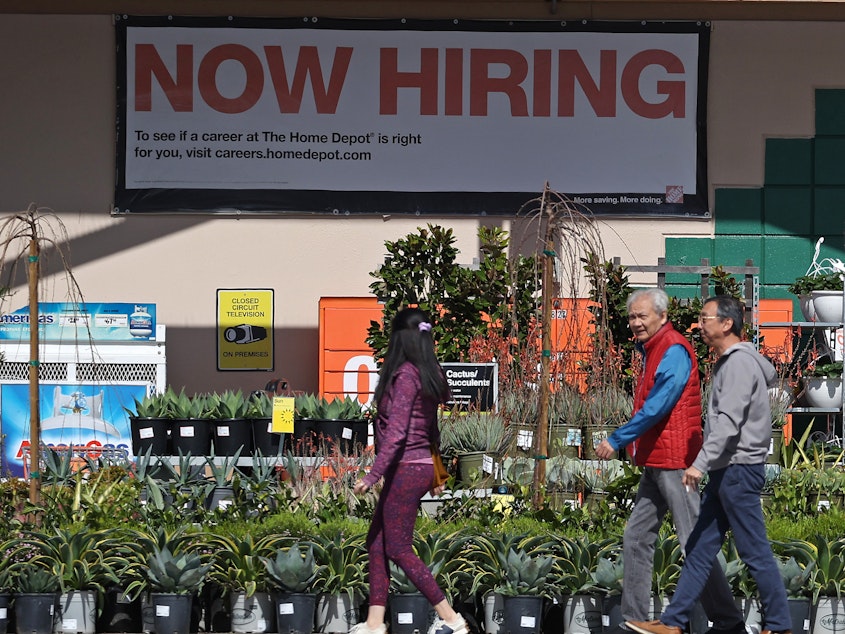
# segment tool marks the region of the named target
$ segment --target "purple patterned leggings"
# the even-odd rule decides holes
[[[433,468],[432,464],[400,463],[393,473],[386,474],[384,487],[381,492],[367,537],[369,564],[370,605],[386,606],[390,581],[388,560],[394,561],[405,573],[423,595],[434,605],[446,598],[428,568],[413,551],[412,546],[415,522],[422,497],[431,487]]]

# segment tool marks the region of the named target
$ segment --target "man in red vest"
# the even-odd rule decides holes
[[[621,608],[623,621],[643,622],[654,618],[650,612],[654,549],[659,529],[667,512],[671,513],[680,544],[684,547],[699,514],[700,495],[697,489],[683,484],[684,470],[692,464],[702,446],[701,394],[696,355],[690,343],[668,320],[668,297],[662,289],[650,288],[634,291],[627,300],[629,326],[637,342],[636,346],[643,359],[643,368],[636,385],[633,417],[597,446],[596,453],[600,459],[611,459],[622,447],[626,447],[631,460],[642,469],[635,505],[624,532],[623,543],[624,572]],[[707,634],[745,634],[743,614],[735,604],[730,587],[720,565],[715,561],[700,599],[712,627]],[[619,632],[631,632],[623,625],[619,625]]]
[[[703,475],[708,475],[699,517],[688,540],[685,561],[671,602],[658,620],[627,622],[628,627],[640,634],[682,634],[696,600],[712,576],[712,562],[720,551],[728,528],[732,531],[740,555],[756,583],[763,614],[762,634],[792,634],[792,623],[785,588],[767,536],[759,495],[765,481],[765,464],[771,441],[771,413],[768,389],[777,385],[777,374],[771,363],[758,352],[752,343],[743,340],[744,307],[735,297],[717,296],[704,301],[699,320],[702,339],[719,357],[713,368],[703,446],[693,462],[684,472],[683,484],[697,491]]]

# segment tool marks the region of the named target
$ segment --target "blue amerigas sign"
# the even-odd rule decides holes
[[[151,303],[39,303],[37,320],[40,340],[56,342],[81,341],[154,341],[156,333],[156,305]],[[28,306],[0,316],[0,341],[20,341],[28,338],[32,320]]]

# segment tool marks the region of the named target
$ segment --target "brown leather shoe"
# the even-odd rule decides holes
[[[681,628],[667,625],[658,620],[651,621],[626,621],[627,626],[640,634],[682,634]]]

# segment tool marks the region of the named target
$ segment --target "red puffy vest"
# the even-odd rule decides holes
[[[690,466],[700,451],[703,440],[701,409],[701,397],[696,356],[691,344],[683,335],[676,331],[671,323],[667,322],[660,330],[645,343],[645,366],[638,382],[634,399],[634,411],[641,409],[654,383],[658,366],[668,348],[673,345],[681,345],[687,350],[692,362],[690,374],[679,400],[668,416],[653,426],[626,448],[636,465],[669,469],[684,469]]]

